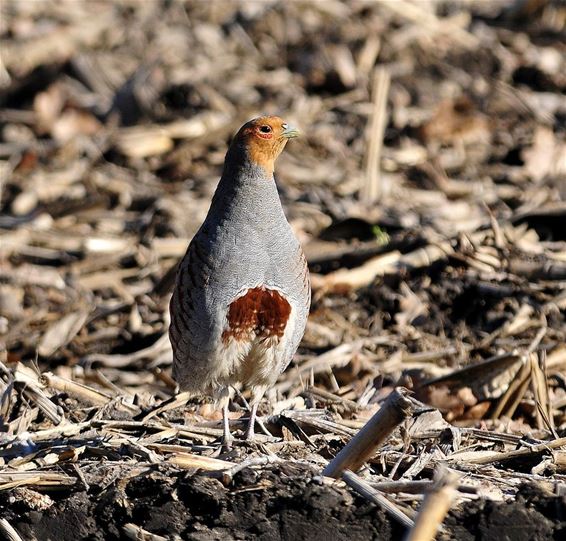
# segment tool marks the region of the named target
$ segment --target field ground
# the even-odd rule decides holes
[[[337,2],[3,1],[0,5],[0,445],[0,531],[11,539],[223,539],[400,539],[426,497],[452,475],[449,510],[438,539],[559,540],[566,536],[566,105],[565,3],[540,0],[484,2]],[[242,122],[266,110],[300,126],[305,136],[288,144],[275,173],[287,215],[304,246],[312,276],[313,304],[305,336],[296,358],[259,409],[268,431],[253,444],[238,440],[231,453],[220,453],[221,418],[207,399],[176,394],[170,371],[167,306],[176,264],[206,214],[230,137]],[[398,388],[408,389],[412,410],[354,478],[369,483],[375,498],[322,475],[323,469]],[[240,438],[247,413],[244,392],[232,404],[232,426]]]

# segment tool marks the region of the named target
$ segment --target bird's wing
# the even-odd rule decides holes
[[[171,322],[169,332],[173,349],[175,378],[182,381],[187,378],[186,371],[190,369],[191,386],[198,388],[200,379],[206,379],[207,363],[219,340],[221,315],[213,312],[207,298],[207,290],[213,268],[210,251],[207,246],[197,234],[191,242],[184,257],[179,266],[172,298],[170,304]]]

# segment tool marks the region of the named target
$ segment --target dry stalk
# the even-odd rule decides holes
[[[46,387],[52,388],[60,392],[66,393],[76,397],[82,401],[94,405],[104,405],[111,401],[111,397],[103,393],[85,385],[67,379],[48,372],[41,375],[39,379],[40,383]]]
[[[459,478],[457,474],[445,468],[439,468],[436,472],[436,480],[434,488],[428,494],[423,502],[416,518],[414,526],[405,539],[405,541],[432,541],[450,508],[454,499]]]
[[[469,386],[478,400],[484,400],[498,398],[501,394],[501,389],[507,387],[514,380],[524,364],[520,356],[512,352],[495,356],[475,364],[467,366],[436,378],[427,381],[422,385],[427,386],[442,383],[447,383],[450,385]]]
[[[153,373],[156,379],[164,383],[169,389],[173,391],[177,388],[177,384],[171,376],[161,368],[157,367],[153,369]]]
[[[296,411],[292,410],[284,410],[281,414],[281,416],[288,419],[292,419],[300,424],[313,427],[320,431],[335,434],[339,434],[347,436],[353,436],[356,434],[356,430],[337,422],[325,419],[315,410]]]
[[[407,397],[408,391],[403,388],[396,388],[389,396],[380,409],[324,469],[323,475],[336,478],[340,477],[343,471],[347,469],[357,471],[374,453],[377,448],[391,433],[399,424],[412,414],[413,406]]]
[[[371,486],[380,492],[385,493],[396,493],[401,492],[405,494],[422,494],[432,486],[432,481],[426,480],[407,481],[401,480],[396,481],[373,481],[369,484]]]
[[[371,127],[370,126],[366,169],[365,182],[361,189],[361,200],[368,205],[371,205],[381,198],[383,192],[382,178],[380,174],[380,162],[383,143],[383,138],[386,125],[387,115],[386,106],[390,83],[390,74],[386,68],[380,67],[375,70],[373,80],[373,101]]]
[[[408,528],[413,528],[415,524],[413,520],[410,518],[394,504],[376,490],[361,478],[349,470],[345,470],[342,475],[342,478],[350,487],[370,501],[374,503],[383,509],[402,525]]]
[[[132,523],[128,523],[123,526],[123,531],[125,535],[128,539],[148,541],[167,541],[169,538],[154,534]]]
[[[10,524],[6,519],[2,518],[0,521],[0,531],[4,536],[6,540],[11,541],[23,541],[18,533]]]
[[[395,272],[399,265],[402,255],[396,250],[372,258],[358,267],[351,269],[343,268],[323,276],[313,276],[313,289],[319,288],[332,290],[335,286],[346,286],[355,289],[363,287],[369,284],[378,276]]]
[[[65,437],[73,436],[79,433],[84,429],[91,426],[88,420],[87,422],[77,423],[67,423],[63,425],[52,428],[36,431],[30,434],[30,440],[35,442],[47,440],[51,438],[56,438],[62,436],[67,436]]]
[[[344,343],[332,349],[310,359],[303,363],[297,368],[298,376],[301,378],[311,373],[316,374],[327,371],[329,367],[341,367],[347,365],[350,361],[353,355],[359,352],[362,348],[365,341],[361,339],[348,343]],[[279,393],[284,393],[296,385],[296,380],[289,378],[279,383],[275,386],[275,390]]]
[[[531,446],[506,452],[495,452],[488,454],[482,454],[477,457],[469,456],[465,459],[467,464],[487,464],[509,460],[517,458],[532,456],[541,453],[547,452],[554,449],[566,448],[566,437],[562,437],[557,439]],[[452,461],[452,456],[448,458]]]
[[[432,38],[437,34],[444,34],[460,46],[468,48],[476,47],[478,43],[478,37],[462,28],[449,18],[438,18],[433,12],[423,8],[415,3],[404,0],[397,0],[394,2],[383,2],[382,5],[400,16],[409,20],[423,28]]]
[[[22,393],[26,399],[36,404],[49,419],[56,425],[60,424],[64,418],[61,414],[61,410],[46,396],[44,392],[33,383],[27,381],[22,391]]]
[[[188,453],[178,452],[173,455],[168,461],[173,464],[174,464],[183,469],[190,469],[210,471],[222,471],[230,469],[237,465],[235,463],[209,457],[196,455]]]
[[[544,351],[540,354],[534,353],[530,355],[531,373],[531,386],[536,406],[536,419],[538,428],[542,428],[546,427],[553,435],[556,439],[558,435],[555,430],[550,398],[549,397],[548,382],[546,374],[544,358]]]
[[[184,406],[191,397],[191,393],[187,392],[183,392],[171,398],[166,400],[160,404],[143,417],[143,421],[147,421],[159,414],[163,412],[168,411],[174,409],[178,407]]]
[[[344,411],[355,412],[358,408],[358,404],[351,400],[342,397],[317,387],[310,387],[304,392],[318,399],[323,402],[340,405]]]
[[[268,456],[255,457],[251,457],[223,472],[222,477],[222,482],[226,485],[230,484],[236,474],[246,468],[254,466],[260,466],[277,463],[283,460],[274,455],[266,455]]]
[[[3,491],[26,485],[37,485],[41,480],[40,475],[35,477],[27,478],[0,484],[0,491]]]

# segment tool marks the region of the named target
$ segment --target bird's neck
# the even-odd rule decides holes
[[[258,162],[248,153],[248,149],[239,147],[232,145],[228,151],[226,156],[224,168],[217,191],[231,197],[238,196],[241,194],[248,197],[253,195],[264,196],[268,194],[273,194],[277,195],[277,190],[275,184],[273,170],[273,161],[267,162]]]
[[[261,151],[252,147],[240,144],[236,141],[228,149],[225,159],[225,171],[248,171],[253,174],[258,171],[268,178],[273,178],[274,164],[278,154]]]
[[[265,168],[248,160],[232,161],[227,159],[223,173],[213,198],[211,208],[215,215],[223,215],[225,219],[229,215],[234,219],[256,220],[260,221],[284,218],[282,207],[272,171],[266,171]]]

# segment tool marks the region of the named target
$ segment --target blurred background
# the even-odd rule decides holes
[[[0,5],[0,364],[4,381],[37,381],[37,368],[102,389],[109,396],[137,393],[140,407],[172,394],[167,306],[175,265],[207,212],[231,136],[243,122],[263,112],[279,114],[302,129],[303,137],[290,143],[278,162],[276,176],[288,218],[304,246],[311,267],[314,296],[312,314],[299,355],[273,392],[279,397],[297,396],[307,380],[362,405],[373,404],[398,382],[416,390],[420,398],[439,407],[450,420],[468,423],[507,416],[538,428],[565,424],[566,192],[566,4],[560,1],[258,1],[2,1]],[[531,355],[527,371],[517,348]],[[543,367],[547,384],[539,385]],[[535,406],[543,400],[545,415]]]

